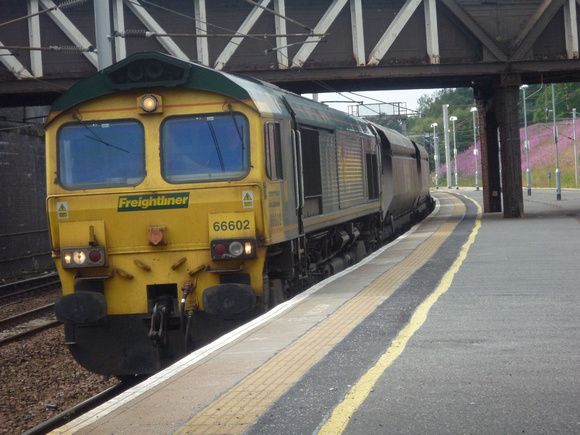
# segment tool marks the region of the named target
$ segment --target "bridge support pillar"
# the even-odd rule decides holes
[[[521,84],[520,75],[501,75],[500,85],[496,89],[496,112],[498,116],[501,148],[501,166],[502,170],[504,218],[524,217],[522,181],[520,137],[520,129],[518,111],[519,88]]]
[[[484,213],[498,212],[502,210],[502,196],[504,217],[524,217],[522,185],[520,138],[519,133],[518,103],[520,79],[518,75],[502,76],[499,82],[487,83],[479,83],[474,86],[474,91],[480,119],[481,131],[480,135],[483,188]]]
[[[480,129],[481,155],[483,195],[483,205],[484,213],[500,212],[502,210],[501,205],[501,190],[498,135],[498,123],[496,117],[493,89],[491,84],[479,84],[474,87],[474,93],[478,110]]]

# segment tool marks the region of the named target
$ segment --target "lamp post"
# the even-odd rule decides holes
[[[455,166],[455,179],[456,189],[458,189],[458,177],[457,156],[456,140],[455,127],[455,122],[458,118],[455,116],[451,116],[448,120],[452,121],[453,135],[454,156]]]
[[[575,165],[575,178],[576,188],[578,188],[578,156],[577,138],[576,127],[576,108],[572,108],[573,114],[573,127],[574,131],[573,135],[574,143]]]
[[[442,104],[443,116],[443,121],[444,141],[445,151],[446,173],[447,187],[450,188],[452,187],[452,175],[451,166],[450,159],[451,161],[450,155],[449,132],[449,119],[448,114],[449,108],[449,104]]]
[[[474,145],[475,167],[475,178],[476,190],[479,190],[478,167],[478,152],[477,145],[476,122],[476,117],[477,107],[473,107],[469,110],[472,112],[473,118],[473,129]]]
[[[439,187],[439,147],[437,138],[436,133],[436,127],[439,125],[436,123],[432,123],[431,126],[433,128],[433,132],[434,154],[434,158],[436,177],[435,181],[436,187],[437,190]]]
[[[555,146],[556,168],[555,170],[556,174],[556,190],[557,200],[561,200],[561,182],[559,166],[558,149],[558,133],[556,119],[556,112],[555,95],[554,84],[552,84],[552,94],[553,116],[554,134]]]
[[[526,98],[526,90],[529,86],[525,84],[519,87],[523,92],[523,97],[524,119],[525,142],[526,162],[526,170],[527,186],[527,190],[528,196],[531,196],[531,176],[529,164],[529,144],[527,128],[527,121]]]

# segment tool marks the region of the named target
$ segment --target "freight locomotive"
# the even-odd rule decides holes
[[[52,250],[64,291],[55,308],[58,319],[64,323],[66,344],[75,359],[88,370],[105,375],[126,376],[156,372],[194,349],[208,332],[256,315],[291,297],[296,292],[355,263],[405,227],[429,214],[434,204],[430,196],[428,156],[424,149],[395,131],[365,121],[255,79],[229,74],[159,53],[137,53],[76,84],[54,103],[46,125],[47,207]]]

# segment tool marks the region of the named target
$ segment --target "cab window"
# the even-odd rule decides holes
[[[139,122],[132,120],[120,121],[79,122],[66,124],[58,132],[58,175],[59,183],[67,190],[130,186],[135,186],[141,183],[145,176],[144,132],[143,127]]]
[[[161,126],[161,144],[162,174],[165,180],[171,183],[200,182],[241,179],[245,177],[249,171],[249,135],[248,120],[243,114],[231,112],[226,114],[221,114],[198,116],[183,116],[168,118]]]
[[[283,179],[282,166],[281,146],[280,123],[268,122],[266,125],[265,151],[266,159],[266,170],[268,177],[272,180],[276,180]]]

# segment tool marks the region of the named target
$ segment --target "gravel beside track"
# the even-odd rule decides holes
[[[64,327],[60,326],[42,332],[31,338],[23,339],[0,347],[0,414],[0,434],[19,434],[68,409],[119,382],[117,379],[103,380],[102,376],[88,372],[72,359],[64,342]],[[0,318],[4,318],[26,310],[52,302],[61,294],[59,290],[46,295],[0,308]]]

